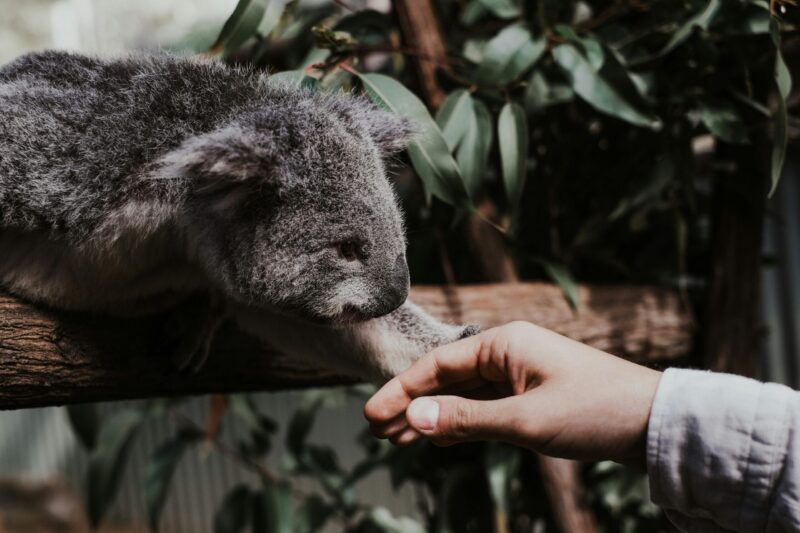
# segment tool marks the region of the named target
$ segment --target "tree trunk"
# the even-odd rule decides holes
[[[176,373],[158,338],[162,316],[127,319],[45,310],[0,293],[0,409],[21,408],[69,403],[194,394],[283,389],[348,383],[352,381],[262,346],[258,341],[241,333],[232,325],[224,326],[215,341],[208,364],[197,374]],[[580,292],[584,309],[580,316],[574,316],[556,287],[544,284],[468,286],[456,288],[413,287],[411,298],[442,320],[478,323],[488,328],[515,319],[529,319],[576,339],[636,360],[662,360],[684,355],[689,349],[688,316],[682,312],[676,297],[668,292],[640,287],[582,287]]]
[[[713,230],[712,261],[709,277],[709,300],[706,316],[702,357],[704,366],[712,370],[754,376],[757,372],[761,322],[759,310],[760,303],[763,222],[765,213],[767,164],[769,148],[763,140],[744,150],[740,147],[722,147],[722,156],[728,155],[735,163],[735,173],[718,175],[715,182],[712,217]]]

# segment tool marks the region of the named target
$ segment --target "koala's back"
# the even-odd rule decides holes
[[[135,55],[120,59],[106,60],[58,52],[45,52],[24,56],[0,69],[0,173],[0,227],[71,234],[78,239],[117,205],[139,199],[146,203],[148,195],[169,196],[169,188],[153,192],[148,183],[137,179],[159,156],[176,147],[187,137],[209,131],[235,109],[252,104],[261,92],[262,78],[254,74],[207,61],[195,61],[165,54]]]

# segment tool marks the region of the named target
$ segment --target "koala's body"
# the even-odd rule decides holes
[[[410,124],[356,97],[318,94],[271,84],[266,76],[214,62],[157,54],[106,60],[58,52],[27,55],[0,68],[0,286],[24,298],[56,308],[125,314],[161,310],[200,290],[213,295],[207,316],[198,321],[204,333],[176,353],[181,365],[201,362],[223,310],[234,313],[245,328],[269,341],[279,332],[294,331],[293,338],[337,336],[347,343],[358,337],[365,366],[330,363],[361,375],[391,374],[431,347],[470,332],[436,322],[406,302],[409,284],[402,219],[383,165],[386,158],[404,147],[411,133]],[[314,358],[329,349],[312,340],[306,348],[293,348]],[[404,347],[382,354],[388,342]],[[411,335],[417,322],[425,333]]]

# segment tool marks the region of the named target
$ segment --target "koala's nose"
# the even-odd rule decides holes
[[[406,255],[402,254],[397,257],[395,265],[393,285],[397,291],[396,297],[399,301],[398,306],[402,304],[407,298],[410,285],[410,276],[408,267],[405,256]]]
[[[410,283],[408,267],[404,255],[399,255],[396,261],[395,265],[390,274],[390,278],[385,285],[385,292],[377,309],[374,316],[382,316],[392,312],[403,304],[406,300],[408,296]]]

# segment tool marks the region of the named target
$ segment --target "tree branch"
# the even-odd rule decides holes
[[[215,341],[209,363],[198,374],[181,374],[174,371],[165,350],[161,316],[124,319],[77,313],[56,312],[37,307],[0,293],[0,409],[22,408],[70,403],[178,395],[285,389],[348,383],[353,381],[304,363],[288,354],[276,353],[229,324],[223,327]],[[670,292],[646,287],[581,287],[582,309],[575,317],[557,287],[546,284],[530,284],[465,286],[453,288],[422,286],[413,288],[411,298],[441,320],[478,323],[487,328],[518,319],[530,320],[597,347],[636,360],[665,360],[685,354],[690,348],[689,317],[681,309],[677,296]]]

